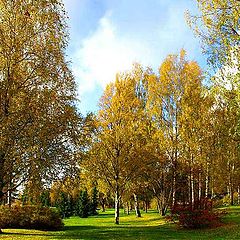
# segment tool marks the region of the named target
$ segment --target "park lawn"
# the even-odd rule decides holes
[[[65,227],[63,231],[54,232],[50,232],[30,230],[3,229],[4,234],[0,235],[0,239],[34,239],[66,239],[93,240],[112,239],[121,240],[128,239],[133,240],[137,239],[142,240],[176,239],[234,239],[240,239],[240,207],[226,208],[229,213],[224,219],[225,225],[214,229],[196,230],[183,230],[172,224],[165,223],[164,219],[158,215],[156,211],[151,211],[147,214],[143,212],[141,218],[136,218],[133,212],[129,217],[121,212],[120,225],[116,226],[113,222],[114,218],[113,210],[109,210],[105,213],[101,213],[95,217],[90,217],[86,219],[82,219],[78,217],[73,217],[64,220],[65,224]]]

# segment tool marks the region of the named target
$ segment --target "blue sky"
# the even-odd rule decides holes
[[[132,63],[138,62],[145,66],[150,66],[154,69],[157,69],[163,60],[168,54],[178,53],[182,47],[187,50],[189,59],[198,61],[201,67],[205,68],[206,64],[201,52],[199,40],[195,38],[191,30],[187,25],[184,16],[185,11],[189,9],[191,13],[197,13],[196,1],[192,0],[63,0],[69,17],[70,37],[69,47],[67,51],[68,58],[72,63],[71,67],[78,83],[78,92],[80,100],[79,108],[82,113],[97,110],[98,101],[107,83],[114,81],[116,72],[131,69]]]

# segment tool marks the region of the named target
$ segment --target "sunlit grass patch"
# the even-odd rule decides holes
[[[138,219],[132,211],[130,215],[126,215],[122,210],[120,216],[120,225],[118,226],[114,224],[114,209],[107,210],[105,213],[100,212],[99,215],[87,218],[72,217],[64,220],[65,226],[63,231],[51,232],[28,230],[4,229],[4,234],[0,236],[0,239],[12,239],[16,240],[23,239],[38,239],[42,240],[49,239],[64,239],[101,240],[105,239],[118,240],[139,240],[182,239],[191,239],[195,240],[204,239],[212,240],[219,239],[240,239],[240,207],[233,207],[225,209],[230,212],[225,218],[226,225],[213,229],[193,230],[183,230],[173,224],[166,223],[164,217],[162,217],[155,211],[149,211],[148,213],[142,212],[142,217]]]

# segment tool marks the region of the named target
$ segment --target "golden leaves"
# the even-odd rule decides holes
[[[74,146],[71,141],[71,128],[75,125],[76,113],[74,106],[76,86],[72,75],[65,60],[64,52],[64,48],[67,41],[66,36],[66,29],[64,24],[65,18],[65,14],[62,9],[58,7],[58,1],[22,1],[0,0],[1,9],[0,22],[0,58],[1,62],[0,67],[0,97],[1,101],[0,110],[0,139],[4,137],[4,141],[0,146],[0,150],[8,153],[4,164],[12,165],[14,161],[13,156],[20,159],[17,165],[13,165],[13,172],[19,168],[23,170],[18,174],[26,176],[31,173],[29,169],[23,166],[30,165],[35,161],[42,161],[42,167],[46,169],[45,173],[41,172],[45,177],[50,177],[52,171],[51,167],[59,166],[66,160],[72,159],[70,148],[73,150]],[[0,175],[8,174],[3,172],[3,166],[0,166]],[[48,3],[47,8],[43,8],[43,4]],[[10,151],[6,149],[5,145],[9,146]],[[7,115],[5,110],[7,106]],[[0,177],[0,184],[2,180]]]

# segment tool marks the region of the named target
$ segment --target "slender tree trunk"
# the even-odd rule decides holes
[[[130,215],[130,206],[128,201],[127,204],[127,215]]]
[[[237,201],[239,206],[240,202],[240,187],[238,186],[237,190],[238,196],[238,200]]]
[[[205,198],[209,197],[208,196],[208,176],[206,176],[205,181]]]
[[[188,191],[189,193],[189,197],[188,201],[190,206],[192,207],[192,191],[191,176],[191,170],[190,168],[189,175],[188,183],[189,187]]]
[[[168,205],[164,203],[166,202],[164,202],[158,198],[157,199],[157,205],[158,211],[161,216],[165,216],[166,214],[167,206]]]
[[[195,205],[195,201],[194,188],[194,167],[193,169],[194,163],[194,157],[192,153],[191,155],[191,161],[190,176],[191,192],[191,206],[193,209]]]
[[[191,180],[190,178],[191,182],[191,205],[193,209],[194,207],[195,202],[194,189],[194,178],[192,168],[191,171]]]
[[[235,167],[234,163],[233,163],[230,170],[230,184],[231,198],[230,196],[231,200],[231,204],[233,207],[234,203],[234,187],[233,183],[234,181],[233,177],[234,175]]]
[[[124,209],[124,214],[127,214],[127,208],[126,204],[124,204],[124,208],[123,211]]]
[[[160,201],[157,197],[157,209],[159,213],[160,215],[161,213],[161,206]]]
[[[173,166],[174,164],[173,169],[173,175],[172,190],[172,206],[173,208],[176,204],[176,176],[177,166],[176,159],[174,159]]]
[[[120,208],[120,200],[119,202],[120,198],[119,191],[119,187],[117,184],[115,194],[115,224],[119,224]]]
[[[201,205],[202,193],[202,176],[201,172],[199,172],[198,179],[198,199]]]
[[[138,197],[137,194],[134,193],[134,195],[133,193],[135,206],[136,217],[141,217],[141,213],[139,207]]]
[[[10,209],[12,205],[12,192],[10,189],[8,192],[8,205]]]
[[[212,177],[211,180],[211,185],[212,183],[211,188],[211,199],[213,199],[214,193],[214,181]]]
[[[205,197],[208,198],[209,194],[209,184],[210,180],[209,171],[209,166],[207,165],[206,179],[205,182]]]
[[[4,153],[0,151],[0,204],[2,203],[4,194],[3,192],[4,184],[4,172],[3,172],[5,160],[5,155]]]
[[[191,208],[194,208],[194,201],[195,203],[194,194],[194,181],[193,170],[191,166],[190,166],[189,181],[189,203]]]
[[[11,190],[13,186],[12,180],[13,182],[12,175],[12,170],[9,175],[9,189],[7,193],[7,203],[10,209],[12,205],[12,190]]]
[[[144,201],[145,205],[145,211],[147,214],[148,210],[148,201],[146,200]]]
[[[128,215],[129,215],[129,211],[130,213],[129,209],[130,211],[129,206],[129,202],[127,201],[124,205],[124,213]]]
[[[230,179],[230,183],[228,184],[230,184],[229,188],[230,192],[230,205],[233,206],[234,204],[234,192],[232,182]]]
[[[101,202],[102,210],[102,212],[105,212],[105,200],[104,198]]]
[[[166,208],[164,207],[162,207],[161,212],[161,216],[165,216],[166,214]]]
[[[238,195],[237,199],[237,203],[239,206],[240,202],[240,187],[238,185],[237,190],[237,197]]]
[[[234,204],[234,192],[235,191],[231,190],[231,206],[235,205]]]

